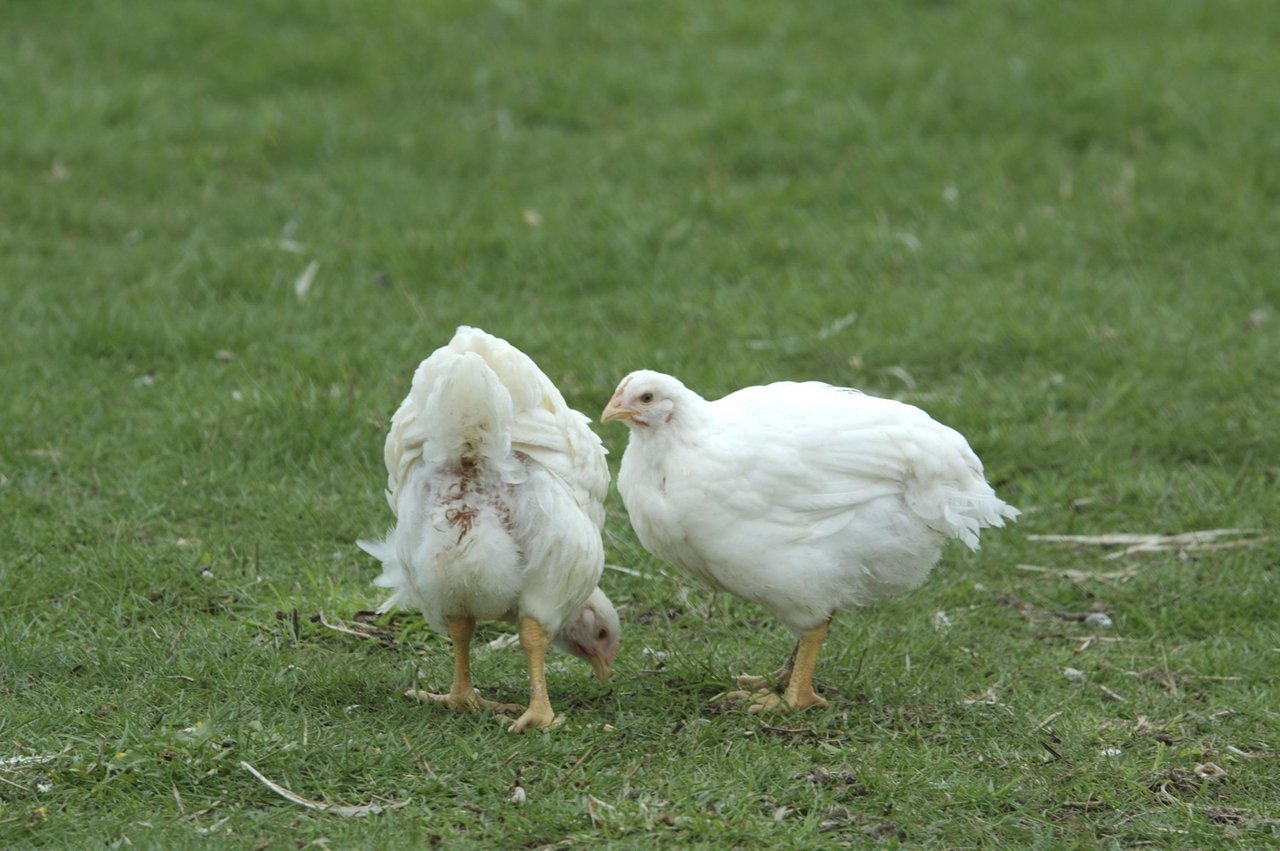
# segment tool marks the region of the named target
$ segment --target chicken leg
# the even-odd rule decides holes
[[[826,621],[803,633],[797,646],[794,663],[794,669],[783,697],[783,702],[789,709],[802,709],[812,706],[824,706],[827,702],[813,691],[813,673],[821,647],[825,639],[831,619],[830,616]]]
[[[522,732],[531,727],[546,729],[555,726],[556,717],[549,701],[546,686],[544,664],[545,653],[549,643],[549,636],[538,621],[531,617],[525,616],[520,619],[519,630],[520,642],[526,656],[529,668],[530,690],[529,706],[510,728],[509,732]]]
[[[413,689],[406,692],[406,696],[425,702],[437,703],[451,710],[459,712],[480,709],[499,711],[515,711],[520,707],[482,699],[473,687],[469,662],[469,647],[476,620],[470,616],[447,616],[446,627],[452,643],[454,659],[454,675],[450,691],[444,695]]]

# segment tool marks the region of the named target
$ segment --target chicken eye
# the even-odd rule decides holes
[[[654,399],[654,394],[651,392],[645,392],[639,397],[639,401],[643,403],[651,403]]]
[[[607,638],[609,632],[605,629],[601,629],[597,635],[597,639],[602,641]]]

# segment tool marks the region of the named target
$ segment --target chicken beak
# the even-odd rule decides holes
[[[589,651],[589,661],[592,666],[599,681],[606,682],[611,678],[611,665],[599,651]]]
[[[611,401],[601,414],[600,419],[602,423],[629,419],[639,414],[636,410],[627,406],[612,402]]]

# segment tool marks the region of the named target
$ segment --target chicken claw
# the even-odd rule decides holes
[[[508,728],[508,732],[523,732],[528,729],[541,729],[550,730],[559,729],[564,723],[564,715],[538,713],[531,706]]]
[[[758,715],[764,712],[769,712],[780,708],[784,709],[788,708],[783,705],[782,700],[776,693],[768,690],[762,690],[751,696],[752,703],[747,707],[747,713],[751,715]]]
[[[748,703],[746,710],[748,714],[755,715],[778,708],[782,703],[781,698],[769,688],[752,691],[738,690],[717,694],[712,698],[712,702]]]
[[[761,676],[745,674],[740,674],[735,679],[736,683],[746,689],[753,690],[770,689],[777,681],[773,675],[765,675]]]
[[[763,676],[756,676],[745,674],[739,675],[736,679],[737,684],[747,689],[756,690],[777,688],[785,690],[789,685],[793,671],[795,660],[799,647],[798,642],[784,665],[771,673]]]
[[[482,698],[473,688],[469,693],[456,694],[452,692],[443,694],[426,692],[422,690],[410,689],[405,692],[405,696],[423,703],[434,703],[456,712],[462,712],[480,710],[486,710],[501,713],[517,712],[521,709],[520,705],[503,703]]]

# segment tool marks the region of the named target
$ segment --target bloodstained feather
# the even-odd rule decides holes
[[[514,526],[509,505],[498,495],[493,494],[477,480],[477,466],[474,460],[464,458],[454,473],[456,478],[441,501],[441,505],[446,506],[445,518],[448,524],[459,529],[457,543],[461,544],[466,535],[470,532],[484,502],[488,502],[498,514],[504,529],[509,533],[513,531]],[[513,486],[507,485],[504,490],[510,495],[513,490]],[[473,496],[479,500],[468,499]]]

